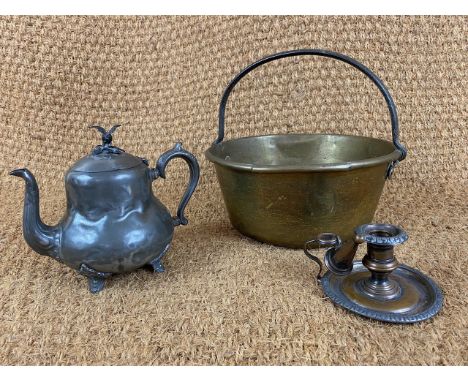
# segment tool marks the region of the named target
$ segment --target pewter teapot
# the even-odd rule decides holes
[[[10,174],[24,179],[26,184],[23,221],[23,232],[25,240],[32,249],[39,254],[49,256],[67,265],[87,277],[90,291],[96,293],[102,290],[106,279],[113,274],[132,271],[145,265],[149,265],[157,272],[163,272],[162,258],[169,248],[172,240],[175,226],[188,224],[183,212],[196,187],[199,179],[199,166],[196,158],[177,143],[174,148],[162,154],[156,163],[155,169],[150,167],[147,160],[130,154],[112,144],[112,135],[120,125],[115,125],[108,131],[99,126],[89,126],[97,129],[102,134],[102,144],[95,147],[90,154],[77,161],[66,173],[65,182],[67,209],[64,216],[56,226],[49,226],[42,222],[39,213],[39,190],[33,174],[26,168],[13,170]],[[154,195],[152,189],[152,182],[160,177],[165,179],[165,167],[174,158],[181,158],[187,162],[190,172],[189,185],[180,202],[176,216],[172,217],[168,210]]]

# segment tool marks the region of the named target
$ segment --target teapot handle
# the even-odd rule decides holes
[[[184,211],[198,183],[200,174],[199,165],[194,155],[182,148],[182,145],[179,141],[173,148],[163,153],[157,161],[156,166],[152,173],[153,181],[159,177],[165,178],[165,170],[168,163],[175,158],[181,158],[188,164],[190,172],[190,177],[188,186],[180,202],[177,211],[177,215],[173,219],[174,226],[183,225],[187,225],[188,221],[184,215]]]

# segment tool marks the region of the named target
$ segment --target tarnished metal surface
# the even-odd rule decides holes
[[[339,237],[328,233],[324,235],[335,238],[324,243],[321,235],[313,241],[320,241],[324,247],[331,247],[326,251],[325,262],[329,271],[322,277],[318,276],[325,294],[337,304],[358,314],[378,320],[397,323],[409,323],[418,322],[432,317],[442,308],[443,296],[439,287],[427,276],[416,270],[405,265],[400,265],[394,255],[394,246],[405,242],[408,236],[401,228],[387,224],[366,224],[355,228],[355,235],[353,239],[343,243]],[[353,262],[357,247],[360,243],[367,243],[367,253],[361,262]],[[319,264],[321,271],[322,266],[320,260],[309,252],[306,244],[304,250],[307,256]]]
[[[355,284],[359,285],[361,281],[369,278],[370,273],[361,262],[354,262],[354,272],[349,276],[341,276],[328,272],[322,279],[322,287],[326,295],[335,303],[357,314],[380,321],[403,324],[408,324],[423,321],[433,317],[441,310],[443,303],[443,295],[440,289],[434,281],[419,271],[404,264],[400,265],[392,274],[391,278],[400,284],[405,292],[404,297],[388,300],[368,299],[363,303],[362,295],[358,295],[354,290]]]
[[[228,213],[233,226],[246,235],[261,241],[292,248],[302,248],[305,241],[323,232],[335,232],[345,240],[350,239],[356,226],[372,220],[384,185],[387,166],[398,154],[389,142],[360,137],[320,135],[285,135],[243,139],[228,142],[232,161],[242,157],[245,164],[249,164],[252,169],[239,169],[226,165],[222,165],[214,160],[218,178]],[[258,160],[257,155],[265,159],[261,167],[257,168]],[[367,162],[371,152],[373,164]],[[208,159],[212,159],[212,153],[207,152]],[[242,149],[243,145],[248,145],[248,149]]]
[[[286,247],[301,248],[305,241],[323,232],[336,232],[346,240],[352,237],[354,227],[372,220],[386,179],[391,175],[396,164],[406,157],[406,150],[399,140],[398,118],[395,105],[388,91],[379,78],[366,67],[351,58],[335,52],[313,49],[306,49],[279,53],[264,58],[248,66],[237,75],[226,88],[220,102],[218,136],[206,153],[207,159],[214,163],[226,206],[232,225],[246,235],[262,241]],[[249,72],[268,62],[286,57],[302,55],[315,55],[333,58],[348,63],[362,72],[376,85],[387,102],[392,126],[392,142],[364,137],[327,134],[294,134],[247,137],[224,142],[225,112],[228,98],[235,85]]]
[[[91,154],[80,160],[68,170],[65,176],[65,185],[67,201],[67,209],[61,221],[55,226],[47,226],[41,221],[39,213],[39,192],[35,178],[28,169],[16,169],[9,174],[24,178],[26,185],[23,225],[25,239],[32,249],[41,254],[50,256],[76,270],[88,278],[91,292],[99,292],[104,286],[104,279],[116,273],[128,272],[148,264],[157,272],[164,271],[161,261],[163,255],[167,252],[173,236],[174,226],[189,223],[184,215],[184,210],[197,185],[199,177],[199,168],[195,157],[183,149],[180,143],[160,157],[155,168],[149,168],[147,160],[125,153],[122,149],[109,145],[112,141],[111,133],[99,128],[103,138],[103,144],[96,147]],[[172,217],[168,210],[154,195],[152,189],[152,182],[159,177],[165,177],[165,168],[170,160],[177,157],[183,158],[189,165],[190,178],[188,187],[180,203],[176,216]]]
[[[99,272],[121,273],[131,271],[149,263],[158,256],[172,239],[173,231],[172,217],[166,207],[152,194],[150,168],[140,161],[140,166],[129,169],[96,173],[68,172],[65,176],[68,209],[60,224],[62,228],[60,251],[63,262],[76,270],[83,263]]]

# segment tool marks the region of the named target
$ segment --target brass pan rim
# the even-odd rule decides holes
[[[246,172],[263,173],[287,173],[310,172],[324,172],[347,171],[362,168],[375,166],[387,163],[392,163],[399,160],[401,152],[393,146],[392,142],[382,139],[357,135],[337,134],[325,134],[295,133],[293,134],[272,134],[243,137],[212,144],[210,148],[204,152],[206,157],[212,163],[235,170]],[[228,160],[218,154],[220,147],[235,143],[240,144],[253,140],[265,139],[269,138],[276,139],[280,138],[285,140],[297,138],[313,138],[327,137],[349,138],[351,140],[359,140],[389,145],[393,150],[387,154],[363,159],[331,163],[309,163],[298,165],[258,164],[254,164],[246,162]]]

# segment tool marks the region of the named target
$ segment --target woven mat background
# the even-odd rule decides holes
[[[1,17],[0,22],[0,320],[0,364],[312,364],[468,364],[466,278],[467,218],[468,17]],[[212,166],[202,155],[216,136],[217,110],[222,90],[238,71],[258,58],[279,51],[307,47],[330,49],[352,56],[374,70],[389,88],[400,112],[401,139],[410,152],[386,186],[375,220],[400,224],[409,232],[410,240],[396,251],[400,260],[429,274],[445,290],[444,310],[433,320],[410,326],[389,325],[360,318],[333,305],[314,282],[315,268],[300,251],[277,248],[245,238],[230,227]],[[100,141],[96,132],[85,128],[92,123],[109,124],[126,123],[114,136],[114,142],[127,151],[153,160],[179,140],[198,157],[202,170],[201,183],[186,212],[191,224],[177,229],[172,248],[165,260],[166,273],[155,275],[146,270],[111,278],[102,294],[89,294],[85,279],[61,264],[39,256],[27,247],[22,237],[23,182],[7,175],[10,169],[27,166],[37,177],[41,193],[41,214],[47,224],[57,223],[65,208],[63,176],[67,168]],[[233,94],[227,110],[227,138],[266,133],[303,132],[329,132],[365,135],[390,139],[390,125],[385,103],[375,87],[360,73],[342,63],[323,58],[305,57],[278,61],[258,69],[242,81]],[[187,181],[187,168],[176,160],[169,168],[167,180],[155,182],[155,193],[173,211]]]

